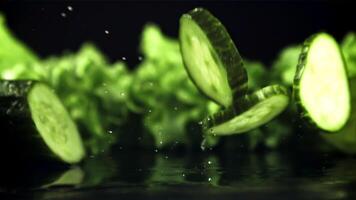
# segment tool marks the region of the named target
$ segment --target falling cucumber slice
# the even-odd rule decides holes
[[[320,33],[314,35],[306,40],[301,52],[294,81],[293,88],[294,97],[301,113],[301,116],[306,119],[307,122],[324,131],[329,132],[335,132],[343,128],[349,118],[351,109],[351,99],[345,64],[344,60],[339,47],[333,37],[325,33]]]
[[[32,81],[0,81],[0,125],[4,130],[8,144],[14,144],[20,153],[27,155],[35,155],[35,157],[55,159],[67,163],[76,163],[82,160],[85,155],[83,144],[77,129],[69,114],[53,91],[48,86],[43,83]]]
[[[289,103],[289,95],[287,90],[285,87],[277,85],[272,85],[261,89],[249,95],[246,95],[236,100],[232,106],[213,115],[213,116],[206,118],[203,122],[203,127],[205,134],[210,135],[219,136],[235,134],[242,133],[249,131],[258,127],[268,122],[278,115],[286,108]]]
[[[179,40],[184,64],[189,75],[199,90],[208,97],[219,104],[225,107],[229,107],[232,103],[233,99],[244,95],[247,90],[247,74],[243,64],[242,59],[238,51],[225,28],[218,19],[213,16],[209,11],[201,8],[197,8],[184,15],[180,18]]]

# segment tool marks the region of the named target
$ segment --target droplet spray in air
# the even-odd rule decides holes
[[[207,141],[205,137],[201,143],[200,147],[202,151],[205,151],[206,149],[206,145]]]

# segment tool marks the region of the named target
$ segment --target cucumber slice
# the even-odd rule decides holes
[[[294,98],[303,118],[307,119],[306,121],[320,129],[329,132],[335,132],[341,129],[346,123],[349,118],[351,109],[351,100],[345,64],[341,51],[337,43],[332,36],[325,33],[320,33],[314,35],[306,40],[301,52],[294,81],[293,88]]]
[[[218,19],[213,16],[209,11],[201,8],[197,8],[184,15],[180,18],[179,40],[184,64],[187,72],[199,90],[208,97],[219,104],[227,107],[231,105],[234,98],[242,96],[247,90],[247,76],[246,71],[243,65],[242,59],[238,51],[225,28]]]
[[[260,126],[266,123],[271,120],[282,112],[287,106],[289,102],[289,95],[287,90],[285,87],[278,85],[271,85],[263,88],[257,91],[250,95],[246,95],[240,98],[235,101],[233,106],[219,112],[210,117],[206,118],[203,122],[203,128],[205,133],[209,135],[219,136],[228,135],[247,132]]]
[[[0,127],[7,129],[2,131],[6,135],[7,143],[16,146],[16,151],[23,154],[26,157],[33,156],[41,159],[45,157],[62,161],[66,163],[77,163],[84,157],[85,153],[81,138],[75,125],[71,118],[59,99],[49,87],[43,83],[32,81],[0,81]]]
[[[350,117],[347,122],[345,126],[339,131],[335,133],[331,134],[321,134],[324,139],[339,150],[344,153],[351,154],[355,155],[356,153],[356,100],[356,78],[354,78],[350,80],[350,88],[352,103],[352,109]]]

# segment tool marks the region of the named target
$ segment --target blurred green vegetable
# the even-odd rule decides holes
[[[279,54],[276,60],[272,65],[272,68],[270,73],[271,81],[275,83],[278,83],[283,84],[287,86],[291,86],[292,85],[294,80],[294,76],[296,72],[296,69],[301,51],[301,46],[299,45],[291,45],[286,47],[279,53]]]
[[[13,80],[23,79],[40,80],[49,83],[54,89],[63,102],[72,117],[77,123],[85,140],[85,144],[91,153],[96,154],[100,152],[108,150],[111,145],[115,142],[120,125],[126,122],[128,110],[128,88],[131,82],[131,77],[124,63],[118,63],[110,64],[101,52],[99,52],[93,44],[84,44],[78,53],[67,53],[60,57],[52,57],[48,59],[40,60],[26,47],[13,36],[8,30],[5,24],[3,17],[0,16],[0,78]]]
[[[41,63],[46,72],[45,79],[56,91],[69,111],[71,116],[78,124],[84,137],[87,145],[92,153],[96,154],[102,151],[108,150],[111,145],[115,143],[119,130],[117,129],[127,121],[128,108],[127,104],[128,101],[128,88],[131,83],[131,77],[124,63],[118,62],[119,63],[110,64],[101,52],[100,52],[91,44],[84,44],[77,54],[66,54],[61,57],[53,57],[45,60]]]
[[[184,68],[181,57],[178,42],[163,35],[157,26],[150,24],[145,27],[142,35],[141,46],[141,51],[144,56],[144,60],[140,64],[134,72],[133,81],[131,85],[131,95],[137,109],[132,111],[144,114],[144,126],[153,134],[155,141],[155,145],[159,148],[166,147],[175,144],[189,144],[190,142],[188,138],[187,125],[192,122],[197,123],[210,113],[216,111],[218,107],[200,94],[189,78]]]
[[[110,63],[104,55],[92,44],[84,44],[76,54],[68,52],[60,56],[55,56],[45,59],[41,59],[15,37],[6,26],[4,18],[0,14],[0,79],[29,79],[45,81],[51,85],[61,99],[80,129],[85,141],[87,149],[93,154],[109,150],[112,145],[117,141],[120,134],[124,131],[123,127],[128,124],[135,124],[128,117],[129,112],[141,115],[147,133],[154,137],[154,147],[159,148],[165,148],[181,144],[186,146],[192,144],[193,132],[199,132],[200,121],[220,108],[214,103],[208,100],[197,90],[184,69],[179,47],[177,40],[164,35],[157,26],[150,24],[145,26],[141,38],[140,50],[143,56],[140,64],[131,73],[122,62]],[[283,84],[287,86],[292,85],[300,51],[300,45],[292,45],[282,50],[270,69],[266,68],[263,64],[257,61],[248,60],[244,62],[249,74],[249,87],[254,90],[273,83]],[[236,137],[252,150],[262,146],[269,149],[275,149],[286,143],[293,133],[296,126],[290,116],[296,116],[295,109],[291,108],[286,111],[284,115],[257,129]],[[351,147],[356,145],[354,123],[350,121],[340,134],[328,135],[328,140],[344,152],[356,153]],[[349,77],[356,77],[356,33],[349,33],[342,42],[342,48],[348,68]],[[218,144],[218,137],[208,137],[202,147],[211,147]],[[354,107],[351,120],[354,120]],[[353,96],[353,106],[356,103]],[[352,90],[355,88],[353,83]],[[196,128],[191,129],[192,125]]]
[[[268,70],[261,62],[248,60],[244,60],[244,64],[246,69],[248,72],[248,87],[250,90],[250,92],[255,91],[268,85],[269,85],[269,75]]]
[[[19,76],[23,79],[31,79],[38,78],[41,73],[41,69],[35,64],[39,59],[34,53],[21,42],[14,37],[13,33],[7,28],[6,23],[4,16],[0,14],[0,74],[0,78],[9,80],[12,79],[17,79]]]
[[[354,32],[350,32],[350,33],[346,35],[341,44],[341,48],[346,62],[348,71],[348,75],[350,78],[355,77],[356,77],[356,33]]]

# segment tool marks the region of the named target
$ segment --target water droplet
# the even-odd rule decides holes
[[[157,153],[158,153],[158,149],[153,150]]]
[[[104,90],[104,93],[107,94],[109,92],[106,90]]]
[[[6,114],[8,115],[11,114],[12,110],[11,108],[10,108],[6,110]],[[40,118],[41,122],[42,120],[41,119],[41,115]]]
[[[140,61],[143,59],[142,56],[139,56],[138,59]]]
[[[111,130],[109,130],[108,133],[111,134],[114,132]]]
[[[127,57],[122,57],[122,61],[123,59],[125,62],[126,58]]]
[[[104,33],[108,35],[110,32],[107,30],[103,31],[106,32]]]
[[[166,155],[165,158],[166,159],[170,158]]]
[[[151,113],[152,112],[149,108],[148,112]]]
[[[120,93],[121,96],[125,96],[125,93],[123,92]]]
[[[175,105],[174,110],[177,111],[178,109],[177,105],[176,107]]]
[[[73,11],[73,7],[71,6],[67,6],[68,11]]]
[[[65,18],[67,16],[66,13],[62,12],[61,15],[61,17]]]
[[[209,176],[208,181],[211,182],[212,178],[210,177]]]
[[[201,121],[198,122],[199,125],[203,125],[203,122]]]
[[[108,85],[106,83],[102,83],[102,86],[106,87]]]
[[[202,139],[204,140],[202,141],[200,147],[202,151],[205,151],[206,149],[206,141],[207,143],[206,139]]]
[[[185,177],[185,174],[183,172],[182,176]]]
[[[208,165],[211,165],[213,163],[210,161],[208,161]]]

